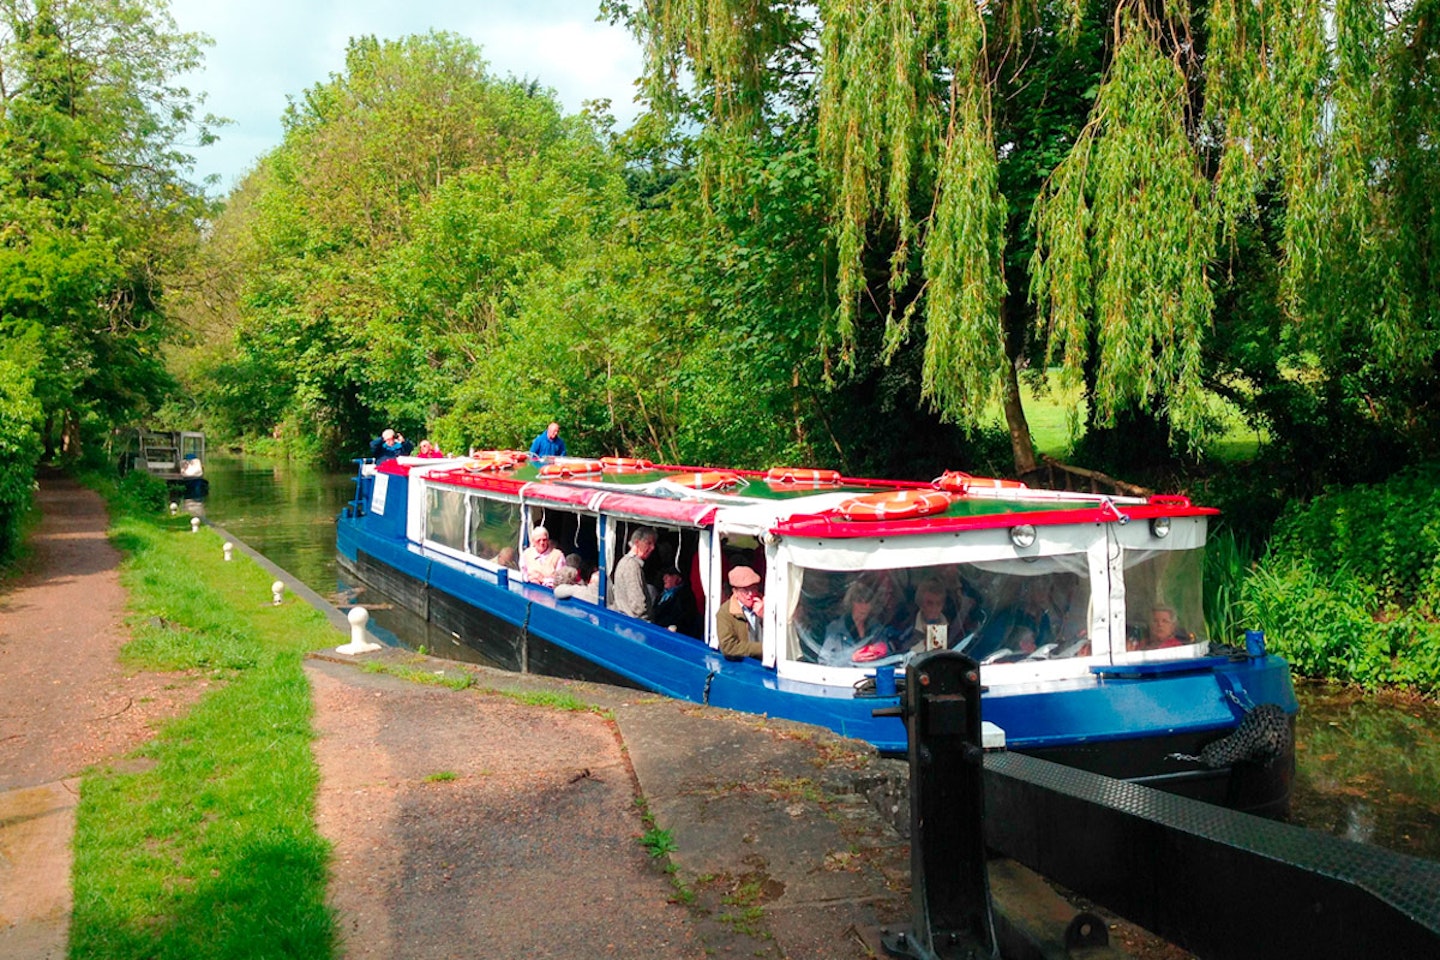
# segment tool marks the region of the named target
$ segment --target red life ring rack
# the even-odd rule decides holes
[[[839,484],[842,478],[839,471],[825,469],[774,467],[767,472],[765,480],[771,483],[798,484]]]
[[[596,475],[602,473],[602,467],[599,461],[580,459],[564,459],[555,461],[544,465],[538,470],[540,477],[551,478],[569,479]]]
[[[952,503],[951,497],[946,493],[934,490],[908,489],[858,496],[845,500],[835,508],[845,519],[853,521],[872,521],[905,519],[928,516],[944,512]]]
[[[737,474],[725,471],[708,471],[704,472],[671,474],[666,479],[673,483],[703,491],[707,491],[731,488],[740,485],[742,478]]]
[[[1006,489],[1027,489],[1026,484],[1021,481],[973,476],[961,471],[947,471],[941,477],[933,481],[933,485],[940,490],[957,494],[964,494],[972,490],[983,489],[997,490]]]
[[[603,470],[617,472],[636,472],[652,470],[654,466],[653,462],[645,459],[625,457],[603,457],[600,462]]]

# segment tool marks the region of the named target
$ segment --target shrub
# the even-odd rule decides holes
[[[141,470],[132,470],[124,475],[118,485],[118,495],[128,511],[143,514],[154,514],[166,510],[169,500],[168,488],[163,481]]]
[[[1414,607],[1428,617],[1440,610],[1440,476],[1440,466],[1432,465],[1403,472],[1383,483],[1329,490],[1311,502],[1288,509],[1278,522],[1270,553],[1280,559],[1304,557],[1323,575],[1348,569],[1353,577],[1375,590],[1382,602],[1402,608]]]
[[[11,558],[20,544],[23,520],[31,506],[36,464],[39,458],[38,438],[34,424],[39,415],[39,406],[33,395],[33,380],[19,364],[8,358],[0,357],[0,563]]]

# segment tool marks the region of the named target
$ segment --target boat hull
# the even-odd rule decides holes
[[[342,517],[336,527],[340,562],[347,575],[413,614],[440,642],[429,647],[456,657],[510,670],[631,687],[699,703],[817,725],[869,743],[894,756],[906,751],[906,731],[899,718],[872,716],[874,708],[896,705],[898,698],[857,697],[853,690],[788,681],[754,660],[729,660],[699,641],[650,626],[590,604],[556,599],[549,590],[519,583],[402,540],[368,531],[362,518]],[[1209,769],[1193,760],[1206,745],[1232,732],[1248,704],[1277,703],[1293,721],[1296,706],[1285,662],[1275,656],[1218,663],[1212,657],[1196,669],[1136,678],[1120,676],[1046,689],[1036,684],[1022,691],[987,690],[982,703],[982,715],[1005,731],[1008,748],[1089,771],[1268,816],[1286,814],[1294,770],[1293,745],[1283,756]]]

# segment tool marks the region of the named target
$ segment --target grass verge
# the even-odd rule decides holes
[[[335,643],[336,633],[320,613],[297,599],[271,605],[268,574],[244,557],[225,563],[219,537],[207,529],[191,534],[188,517],[169,518],[111,490],[112,540],[127,553],[121,578],[128,591],[134,638],[122,654],[133,668],[203,671],[213,686],[185,717],[172,722],[139,753],[151,761],[144,772],[95,771],[84,777],[77,816],[70,953],[72,960],[294,958],[330,958],[337,944],[334,919],[324,903],[328,848],[314,827],[318,770],[310,748],[313,737],[310,690],[301,666],[304,652]]]

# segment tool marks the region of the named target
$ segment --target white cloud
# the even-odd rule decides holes
[[[207,51],[205,69],[183,82],[208,96],[205,109],[235,121],[220,131],[220,142],[197,151],[196,176],[219,175],[221,189],[227,189],[263,154],[280,142],[281,118],[288,99],[343,69],[345,48],[351,37],[369,34],[385,39],[434,30],[452,30],[479,44],[493,74],[534,79],[555,92],[565,109],[577,112],[585,100],[608,98],[621,128],[637,115],[633,84],[640,71],[640,50],[626,30],[595,20],[599,0],[400,0],[308,0],[171,0],[171,11],[180,29],[208,34],[216,43]]]

